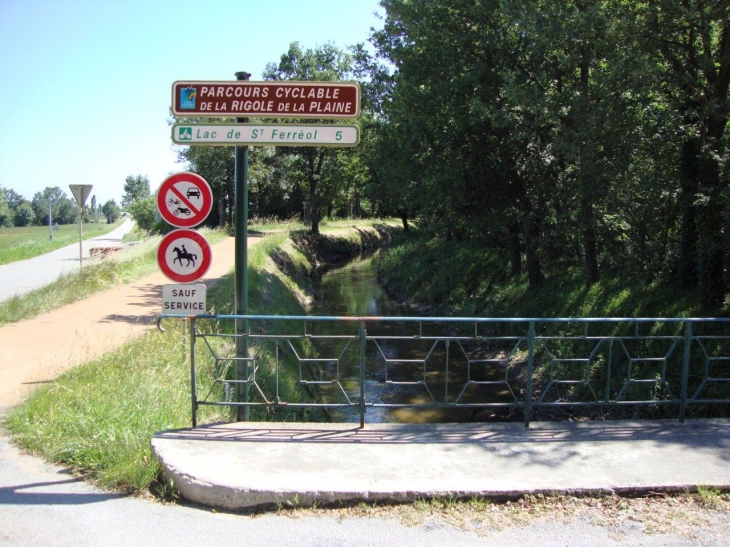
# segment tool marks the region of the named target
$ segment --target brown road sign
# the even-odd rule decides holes
[[[172,87],[172,110],[174,115],[184,117],[237,117],[337,119],[356,118],[360,116],[360,86],[354,82],[326,82],[212,81],[208,82],[194,81],[176,81]]]

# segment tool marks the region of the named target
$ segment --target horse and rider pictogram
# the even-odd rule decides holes
[[[182,260],[186,260],[187,262],[186,266],[190,266],[191,262],[193,267],[195,267],[195,263],[197,259],[197,254],[190,253],[186,250],[185,245],[181,245],[181,248],[177,247],[173,247],[173,252],[175,252],[177,256],[173,260],[173,264],[178,261],[182,267]]]

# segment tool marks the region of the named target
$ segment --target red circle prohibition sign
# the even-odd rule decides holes
[[[164,237],[160,243],[157,253],[158,264],[163,274],[172,281],[182,283],[190,283],[203,277],[209,269],[212,262],[212,251],[209,243],[199,232],[189,229],[179,229],[171,232]]]
[[[182,172],[171,175],[163,181],[157,193],[157,207],[160,214],[168,223],[176,227],[189,228],[199,225],[207,218],[212,208],[213,198],[211,188],[205,179],[195,173],[187,172]]]

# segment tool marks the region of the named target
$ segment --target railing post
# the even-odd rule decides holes
[[[606,374],[606,380],[604,396],[604,403],[608,405],[610,398],[611,377],[612,371],[612,359],[614,340],[613,338],[609,340],[608,353],[607,367]]]
[[[196,375],[195,352],[195,344],[196,340],[195,327],[195,319],[194,317],[190,319],[190,356],[191,378],[191,390],[192,412],[192,426],[193,428],[197,427],[197,411],[198,405],[196,391]]]
[[[680,405],[679,419],[680,423],[684,423],[686,414],[687,401],[688,381],[690,355],[692,336],[692,323],[688,320],[685,324],[684,347],[682,369]]]
[[[534,321],[531,321],[529,326],[528,337],[528,354],[527,375],[525,389],[525,427],[529,427],[531,419],[532,407],[532,381],[534,366],[535,327]]]
[[[446,356],[445,371],[445,377],[444,400],[444,404],[448,404],[448,398],[449,376],[449,371],[450,349],[450,340],[446,340],[445,343]]]
[[[360,342],[360,401],[359,405],[360,419],[360,429],[364,429],[365,421],[365,414],[366,410],[365,403],[365,350],[366,336],[365,323],[361,319],[360,324],[359,340]]]

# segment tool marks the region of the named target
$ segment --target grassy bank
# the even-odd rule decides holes
[[[149,439],[155,431],[190,426],[189,367],[185,357],[185,338],[179,320],[168,320],[165,333],[155,331],[132,341],[96,360],[87,363],[61,376],[51,385],[38,388],[24,404],[10,411],[6,424],[16,442],[26,449],[86,474],[105,487],[135,491],[151,486],[164,489],[165,485],[155,482],[159,473],[159,464],[151,453]],[[284,271],[306,273],[314,269],[313,255],[301,250],[312,248],[306,236],[278,233],[267,237],[249,250],[249,307],[253,314],[272,313],[298,315],[305,314],[308,299],[306,278],[294,279]],[[233,275],[228,275],[208,292],[209,311],[225,314],[233,311]],[[359,226],[339,235],[322,235],[334,247],[355,249],[365,240],[358,230],[374,233],[373,229]],[[201,423],[229,419],[226,408],[203,406],[197,416]],[[319,417],[295,415],[298,411],[284,409],[275,413],[253,412],[252,419],[283,420]],[[265,356],[258,361],[261,371],[257,378],[264,389],[272,380]],[[287,400],[296,400],[293,383],[280,385]],[[199,378],[202,384],[211,378]]]
[[[456,243],[417,233],[399,238],[379,260],[378,270],[389,291],[397,298],[427,309],[431,315],[449,315],[491,317],[691,317],[699,314],[699,302],[695,291],[681,291],[657,282],[645,283],[619,270],[605,271],[600,281],[588,287],[581,267],[565,264],[562,268],[546,272],[546,279],[537,287],[529,287],[526,274],[509,278],[509,257],[471,243]]]
[[[130,282],[158,270],[156,254],[160,236],[142,239],[134,245],[127,247],[105,259],[94,259],[87,262],[82,271],[74,271],[60,277],[55,281],[45,286],[20,296],[13,297],[0,303],[0,325],[28,319],[60,307],[83,299],[95,293],[120,284]],[[227,236],[224,231],[202,230],[210,243],[214,244]]]
[[[52,230],[53,239],[49,239],[49,231],[48,226],[36,226],[5,228],[0,228],[0,265],[31,258],[47,253],[74,243],[78,243],[78,224],[61,225],[58,229]],[[109,233],[120,225],[122,221],[118,221],[112,224],[87,223],[82,226],[82,236],[84,240]]]

